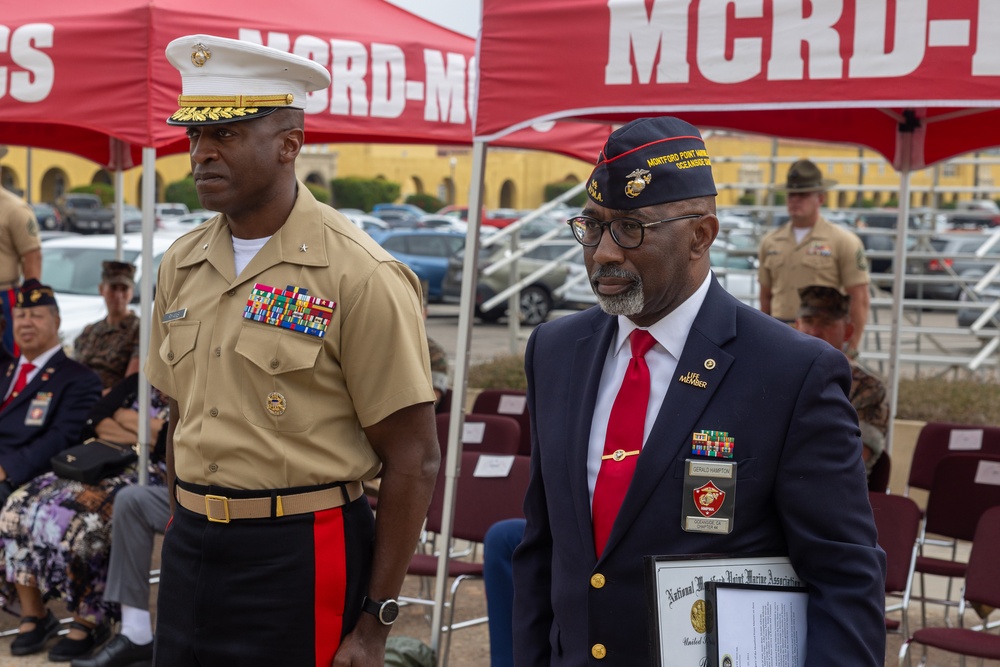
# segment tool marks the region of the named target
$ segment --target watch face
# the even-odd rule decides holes
[[[379,612],[379,619],[383,625],[391,625],[396,619],[399,612],[399,604],[394,600],[386,600],[381,606]]]

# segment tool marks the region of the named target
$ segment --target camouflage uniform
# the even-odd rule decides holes
[[[885,388],[881,380],[856,362],[851,361],[852,381],[850,400],[857,413],[863,442],[872,452],[872,456],[866,463],[866,472],[870,474],[873,466],[884,451],[887,432],[889,411]]]
[[[447,354],[440,344],[427,336],[427,340],[430,357],[430,366],[432,378],[432,384],[435,390],[440,391],[442,399],[448,393],[449,385],[449,370]]]
[[[139,317],[130,312],[124,320],[115,326],[109,325],[105,319],[86,326],[74,343],[74,359],[93,370],[100,376],[105,389],[112,387],[123,379],[131,359],[139,357]]]

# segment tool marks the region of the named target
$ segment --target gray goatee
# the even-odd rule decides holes
[[[632,316],[640,314],[644,306],[644,295],[642,279],[639,275],[614,266],[604,265],[596,268],[590,275],[591,284],[601,308],[610,315]],[[603,295],[597,289],[597,281],[601,278],[615,278],[631,280],[633,284],[624,292],[616,295]]]

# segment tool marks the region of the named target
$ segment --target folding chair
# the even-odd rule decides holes
[[[477,476],[477,465],[482,460],[493,455],[464,452],[456,485],[453,527],[453,538],[481,544],[489,527],[500,520],[523,517],[522,506],[528,483],[529,471],[529,458],[522,456],[512,456],[513,461],[507,476]],[[449,599],[446,604],[448,617],[443,629],[447,634],[441,667],[447,666],[452,631],[489,621],[486,616],[456,623],[454,619],[457,593],[462,583],[470,579],[482,578],[484,564],[449,557],[448,564],[448,576],[455,579],[450,588]],[[439,534],[441,527],[445,476],[443,466],[439,474],[427,521],[427,530]],[[436,577],[439,557],[433,554],[415,553],[406,573],[423,577]],[[433,605],[434,601],[426,598],[400,597],[401,601],[413,604]]]
[[[868,478],[868,490],[874,492],[887,493],[891,474],[891,460],[888,452],[883,452],[876,461]]]
[[[965,453],[970,454],[1000,455],[1000,428],[996,427],[963,425],[954,423],[928,422],[921,430],[914,448],[904,495],[908,495],[911,488],[930,490],[939,461],[946,456]]]
[[[517,420],[512,417],[503,415],[470,413],[465,416],[465,425],[462,440],[463,452],[515,455],[519,453],[521,441],[521,427]],[[443,461],[447,451],[450,414],[440,414],[436,416],[437,431]]]
[[[901,621],[886,618],[886,627],[891,630],[900,627],[903,636],[908,638],[908,608],[910,600],[917,552],[917,540],[923,513],[911,498],[874,491],[868,493],[878,533],[878,543],[887,554],[887,569],[885,581],[885,591],[888,596],[901,598],[899,602],[891,605],[886,604],[885,613],[901,612]]]
[[[472,412],[478,414],[498,414],[514,418],[519,422],[521,429],[521,443],[518,453],[525,456],[530,456],[531,450],[531,435],[529,414],[526,402],[526,392],[521,390],[505,389],[487,389],[480,393],[474,402]]]
[[[961,655],[960,666],[965,667],[965,655],[986,659],[1000,660],[1000,636],[986,632],[986,621],[993,608],[1000,607],[1000,570],[996,556],[1000,546],[1000,507],[993,507],[984,512],[978,522],[975,532],[967,570],[965,586],[959,608],[959,628],[937,627],[920,629],[902,644],[899,655],[899,665],[907,658],[911,643],[921,644],[924,648],[931,647]],[[975,628],[961,627],[967,602],[984,622]],[[926,651],[920,664],[926,664]]]
[[[978,454],[954,454],[940,459],[930,488],[924,522],[919,539],[920,549],[914,571],[920,574],[920,593],[922,626],[926,628],[926,602],[944,605],[946,623],[950,607],[960,604],[950,599],[952,580],[966,576],[967,564],[956,560],[958,540],[973,541],[978,520],[987,509],[1000,505],[1000,485],[995,483],[993,474],[1000,475],[1000,455],[989,456]],[[925,546],[932,543],[927,534],[943,536],[952,540],[950,558],[934,558],[925,554]],[[948,577],[947,595],[945,599],[935,599],[927,597],[925,575]]]

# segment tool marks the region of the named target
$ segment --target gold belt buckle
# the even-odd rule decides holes
[[[206,494],[204,497],[205,501],[206,516],[209,522],[230,523],[230,516],[228,504],[228,498],[223,496]],[[214,502],[221,502],[224,516],[224,518],[214,518],[211,503]]]

